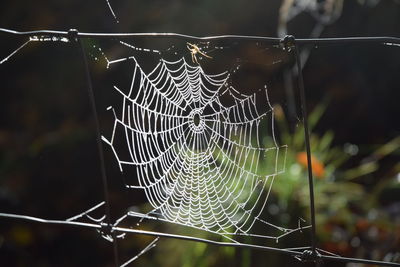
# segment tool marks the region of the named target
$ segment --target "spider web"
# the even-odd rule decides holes
[[[297,227],[289,228],[272,223],[266,212],[274,181],[285,172],[285,164],[288,145],[280,144],[275,135],[275,110],[270,98],[270,89],[266,84],[257,88],[242,88],[233,81],[246,60],[236,57],[233,64],[218,66],[222,71],[202,67],[205,62],[220,63],[213,52],[217,52],[221,58],[231,57],[237,47],[247,46],[231,42],[232,48],[203,42],[191,46],[183,45],[181,51],[178,43],[165,49],[142,48],[122,41],[117,42],[130,52],[127,57],[115,57],[122,51],[110,50],[108,56],[98,45],[93,45],[94,50],[89,53],[97,65],[101,58],[105,59],[107,72],[120,64],[129,65],[129,79],[113,84],[108,93],[117,95],[120,101],[107,107],[107,113],[112,115],[113,121],[111,129],[104,130],[101,139],[112,152],[121,173],[125,176],[124,185],[132,195],[139,191],[144,194],[149,205],[140,210],[129,208],[122,212],[122,217],[112,218],[102,210],[108,206],[107,199],[82,212],[63,221],[51,220],[16,214],[2,214],[9,217],[48,223],[63,223],[95,228],[106,240],[114,243],[117,238],[123,239],[132,229],[141,234],[140,225],[145,221],[157,221],[215,234],[239,245],[246,245],[239,236],[269,239],[277,242],[282,238],[310,227],[302,225],[305,220],[299,219]],[[33,36],[0,62],[2,64],[31,42],[71,42],[68,38]],[[158,237],[137,255],[124,263],[123,267],[155,246]],[[259,56],[271,47],[252,42],[256,48],[255,55]],[[143,54],[151,54],[157,63],[147,62]],[[164,229],[160,232],[144,233],[159,237],[169,230]],[[308,247],[277,250],[293,253]],[[273,65],[283,61],[278,57],[266,63]],[[180,236],[185,240],[195,236],[198,232]],[[198,238],[199,242],[211,241],[207,238]],[[131,219],[137,220],[137,225],[131,224]],[[247,244],[256,247],[248,240]],[[276,50],[283,51],[278,45]],[[247,94],[242,91],[253,91]]]
[[[212,45],[208,42],[187,46],[188,50],[171,53],[173,46],[165,50],[142,48],[120,41],[121,45],[133,50],[135,55],[111,60],[98,48],[107,63],[107,69],[124,62],[130,66],[129,86],[116,83],[112,88],[121,100],[118,104],[109,106],[107,110],[113,113],[113,126],[110,132],[104,131],[101,138],[110,148],[122,173],[136,172],[124,184],[129,191],[143,191],[151,208],[145,212],[131,209],[115,220],[109,214],[103,215],[102,208],[109,206],[107,193],[104,201],[77,215],[64,220],[55,220],[10,213],[0,213],[4,217],[54,224],[62,224],[94,228],[116,248],[116,238],[122,238],[128,233],[142,234],[157,237],[135,256],[120,266],[126,266],[155,246],[160,236],[235,247],[245,247],[284,252],[301,260],[309,260],[310,247],[274,248],[266,245],[260,246],[234,239],[239,235],[265,238],[277,241],[283,237],[306,228],[299,219],[297,228],[287,228],[273,224],[263,217],[274,181],[285,172],[285,163],[288,146],[279,142],[275,135],[274,119],[277,112],[270,100],[271,91],[266,84],[251,94],[245,94],[242,87],[234,85],[233,78],[240,65],[215,72],[202,66],[208,60],[217,61],[218,57],[206,55],[210,52],[220,50],[219,56],[225,53],[225,47]],[[213,233],[229,239],[232,243],[211,241],[207,238],[197,238],[192,235],[176,235],[137,229],[143,220],[160,221]],[[76,41],[68,34],[68,38],[40,35],[33,35],[24,43],[0,61],[2,65],[31,42],[65,42]],[[159,61],[147,71],[144,67],[153,64],[140,59],[139,53],[152,53]],[[338,255],[315,248],[317,258],[340,259]],[[396,263],[347,258],[340,258],[343,261],[396,265]],[[138,218],[138,226],[121,227],[128,218]],[[270,230],[254,231],[257,223]],[[270,54],[269,62],[273,65],[282,61],[273,59]],[[252,55],[252,60],[259,57],[263,60],[260,55]],[[118,257],[115,248],[114,253],[117,263]],[[88,82],[89,93],[93,86]],[[166,58],[167,51],[173,59]],[[92,55],[97,62],[98,57]]]
[[[151,52],[160,56],[159,62],[147,72],[141,66],[136,57],[132,56],[111,60],[102,52],[109,68],[122,62],[126,62],[131,70],[130,81],[128,85],[113,85],[113,89],[121,98],[120,103],[107,108],[113,115],[114,121],[110,135],[103,134],[102,139],[110,147],[122,173],[133,170],[134,174],[126,179],[126,189],[143,191],[151,208],[148,212],[129,211],[116,221],[115,227],[127,218],[134,218],[162,221],[198,229],[221,235],[232,241],[234,237],[240,235],[253,236],[278,240],[282,237],[305,228],[299,224],[298,228],[290,229],[273,224],[261,216],[265,208],[275,179],[285,171],[287,145],[279,145],[275,137],[274,120],[274,109],[269,100],[268,89],[266,85],[251,94],[244,94],[232,85],[231,77],[240,67],[217,73],[208,73],[195,61],[191,62],[182,57],[170,61],[163,58],[160,50],[144,49],[123,42],[119,43],[136,51]],[[255,224],[261,224],[275,234],[256,233],[252,231]],[[267,127],[270,142],[266,146],[262,140]],[[261,160],[269,162],[268,166],[260,166]]]

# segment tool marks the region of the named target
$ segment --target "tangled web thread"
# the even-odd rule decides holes
[[[214,75],[206,74],[200,65],[192,66],[183,58],[175,62],[171,62],[161,59],[157,66],[147,75],[134,57],[123,59],[132,62],[133,72],[130,88],[113,87],[123,98],[121,113],[117,114],[113,107],[107,108],[114,111],[115,119],[111,137],[102,139],[110,146],[118,162],[121,171],[128,167],[136,169],[135,183],[125,185],[130,189],[143,190],[153,209],[146,214],[130,211],[127,216],[155,219],[192,227],[219,234],[247,235],[255,222],[260,222],[286,233],[291,230],[276,226],[260,218],[261,213],[265,206],[275,177],[285,170],[278,167],[278,161],[284,161],[287,147],[278,145],[273,134],[273,109],[269,101],[266,87],[251,95],[242,95],[228,83],[229,73],[225,72]],[[260,139],[260,125],[263,120],[268,121],[272,127],[271,135],[273,147],[264,148]],[[268,168],[269,173],[260,174],[263,167],[258,164],[264,157],[270,157],[275,164]],[[260,98],[264,102],[264,112],[258,109],[256,103]],[[120,151],[121,146],[129,151],[125,154]],[[110,65],[122,60],[109,61]],[[231,105],[224,104],[230,101]]]

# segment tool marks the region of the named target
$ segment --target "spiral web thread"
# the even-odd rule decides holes
[[[247,235],[275,239],[305,228],[300,225],[295,229],[287,229],[268,222],[260,217],[265,207],[275,178],[284,171],[287,145],[278,145],[274,135],[274,110],[270,103],[266,86],[250,96],[242,94],[229,83],[230,74],[228,71],[213,75],[205,73],[201,66],[188,64],[184,57],[172,62],[163,59],[146,75],[134,56],[111,61],[106,58],[108,66],[123,61],[131,61],[133,72],[130,88],[121,88],[115,84],[114,90],[122,96],[122,107],[118,113],[111,105],[108,109],[114,113],[114,123],[111,137],[102,136],[102,140],[111,147],[121,171],[127,168],[133,168],[136,172],[136,178],[125,186],[133,190],[143,190],[153,209],[146,213],[129,211],[116,222],[115,226],[128,217],[158,220],[186,226],[222,235],[233,241],[228,235]],[[256,221],[279,233],[275,236],[249,233]],[[260,125],[270,124],[271,147],[263,147],[261,138]],[[273,164],[267,167],[259,166],[259,161],[268,157]],[[260,108],[257,102],[263,102],[264,108]],[[120,152],[127,149],[129,153]]]

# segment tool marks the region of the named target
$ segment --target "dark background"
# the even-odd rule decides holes
[[[102,197],[93,121],[90,111],[83,68],[79,53],[66,43],[31,43],[0,67],[1,90],[0,107],[0,211],[24,214],[33,214],[38,217],[63,219],[101,201]],[[281,1],[127,1],[111,1],[120,23],[116,23],[109,10],[105,1],[15,1],[1,2],[0,27],[23,31],[44,29],[59,30],[77,29],[83,32],[174,32],[200,36],[230,34],[277,36],[278,17]],[[303,71],[309,110],[329,96],[329,107],[315,131],[322,133],[330,128],[335,132],[335,145],[350,143],[358,145],[362,149],[367,145],[383,144],[400,134],[399,101],[400,47],[375,44],[355,44],[351,45],[331,45],[314,48]],[[99,240],[97,233],[84,229],[27,223],[1,218],[0,233],[0,261],[6,266],[104,266],[112,263],[112,252],[110,244]],[[367,36],[399,36],[400,22],[400,5],[394,1],[382,1],[374,7],[363,5],[354,0],[345,1],[342,15],[335,23],[325,28],[322,37]],[[316,21],[307,13],[295,17],[288,25],[288,32],[299,38],[307,38]],[[0,34],[0,60],[23,43],[26,39]],[[376,182],[373,177],[360,181],[367,187],[373,187]],[[398,163],[398,153],[385,164],[389,165]],[[144,248],[139,241],[136,249]],[[114,196],[114,201],[118,203],[118,196]]]

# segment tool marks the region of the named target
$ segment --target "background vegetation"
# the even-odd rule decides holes
[[[358,44],[345,46],[313,47],[304,69],[304,75],[313,133],[312,140],[317,208],[318,243],[321,248],[347,256],[400,261],[400,160],[399,88],[400,48],[392,46]],[[29,45],[6,64],[0,65],[0,211],[63,219],[102,199],[92,117],[89,111],[84,78],[78,53],[68,45],[44,43]],[[279,16],[282,2],[278,0],[266,1],[111,1],[121,23],[116,24],[108,9],[105,1],[30,1],[16,0],[1,3],[0,27],[22,30],[50,29],[65,30],[72,28],[94,32],[177,32],[201,36],[206,35],[233,34],[276,36],[278,27],[282,20]],[[85,230],[34,224],[0,219],[0,261],[6,266],[112,266],[112,251],[108,242],[99,241],[98,233]],[[296,260],[269,253],[221,248],[171,240],[161,240],[158,247],[136,261],[139,266],[265,266],[267,262],[272,266],[306,266]],[[324,26],[321,37],[366,36],[399,36],[400,22],[400,5],[395,1],[364,1],[344,0],[341,15]],[[298,216],[309,218],[305,165],[300,128],[294,133],[287,128],[285,115],[278,113],[276,118],[281,130],[280,138],[300,152],[288,155],[288,176],[285,183],[277,183],[274,187],[274,200],[279,209],[280,219],[290,221]],[[313,13],[303,12],[289,21],[286,30],[297,37],[310,37],[317,22]],[[136,236],[120,245],[125,254],[133,255],[152,240],[146,237]],[[0,59],[7,55],[22,43],[22,39],[0,35]],[[113,202],[117,203],[127,196],[112,195]]]

